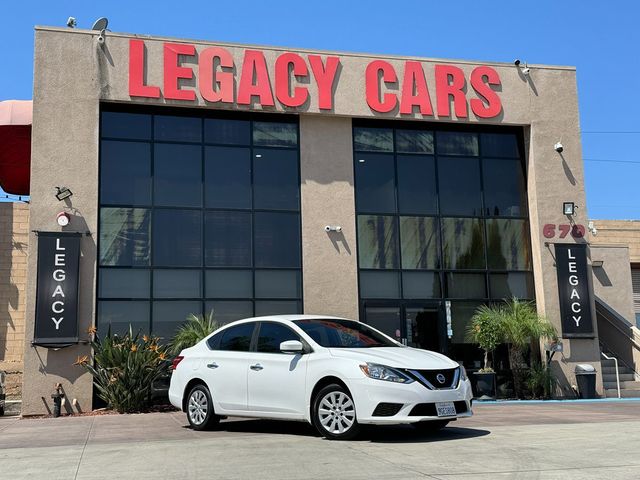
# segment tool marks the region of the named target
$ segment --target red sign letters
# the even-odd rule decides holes
[[[147,60],[144,40],[130,39],[129,95],[133,97],[160,98],[188,101],[196,101],[196,89],[181,85],[182,80],[196,83],[199,94],[206,102],[245,105],[258,104],[264,107],[274,107],[277,100],[283,107],[298,108],[312,101],[320,110],[331,110],[335,107],[333,95],[337,87],[341,62],[340,57],[287,52],[278,55],[273,66],[274,80],[270,76],[270,70],[263,51],[248,49],[244,51],[241,70],[236,79],[234,56],[224,47],[208,47],[197,54],[197,74],[185,59],[196,58],[196,49],[194,45],[182,43],[163,43],[163,86],[146,84],[144,72]],[[422,64],[417,61],[405,61],[403,70],[400,75],[392,64],[383,60],[373,60],[366,66],[364,91],[367,104],[372,111],[382,113],[398,111],[402,116],[417,113],[423,116],[469,118],[469,109],[477,118],[495,118],[503,109],[496,88],[502,85],[497,71],[489,66],[478,66],[473,69],[468,80],[462,69],[452,65],[435,64],[433,80],[427,78]],[[472,89],[474,98],[468,98]],[[435,110],[431,99],[435,97]]]

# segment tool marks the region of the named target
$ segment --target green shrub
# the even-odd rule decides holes
[[[493,372],[493,368],[490,367],[488,357],[489,352],[493,352],[500,342],[502,337],[501,324],[501,312],[485,305],[481,305],[475,312],[472,318],[467,333],[467,337],[473,342],[478,344],[484,351],[484,365],[481,371],[482,373]]]
[[[218,324],[214,319],[214,312],[212,311],[206,316],[190,314],[187,318],[186,322],[179,328],[170,343],[170,349],[173,355],[178,355],[183,349],[191,347],[210,334],[218,328]]]
[[[542,398],[547,399],[551,397],[553,393],[553,389],[555,381],[555,377],[548,366],[540,363],[535,363],[531,368],[526,383],[531,392],[532,396],[535,398]]]
[[[167,347],[160,345],[157,337],[142,336],[138,333],[134,335],[130,327],[129,333],[124,335],[111,334],[110,329],[105,337],[101,338],[96,334],[91,344],[93,351],[93,364],[87,356],[79,357],[75,364],[81,366],[91,373],[97,390],[97,395],[106,402],[108,408],[113,409],[121,413],[131,413],[144,411],[148,409],[151,403],[151,385],[158,377],[168,374],[170,365]],[[94,329],[91,333],[96,333]]]

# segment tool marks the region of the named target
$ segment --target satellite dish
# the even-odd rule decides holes
[[[92,30],[103,31],[107,29],[108,23],[108,19],[105,17],[101,17],[95,21],[92,27]]]

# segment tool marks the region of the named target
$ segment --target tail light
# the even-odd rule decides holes
[[[184,356],[176,356],[173,360],[171,369],[174,370],[176,370],[178,365],[184,358]]]

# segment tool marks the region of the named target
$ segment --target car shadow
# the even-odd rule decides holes
[[[488,430],[473,428],[459,427],[454,424],[436,432],[422,432],[409,425],[372,426],[364,425],[360,434],[352,441],[361,442],[384,443],[424,443],[481,437],[491,434]],[[314,427],[304,422],[278,421],[274,420],[229,418],[220,422],[215,431],[239,433],[257,433],[314,437],[321,437]]]

